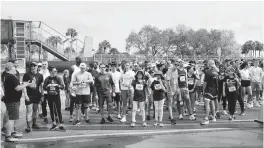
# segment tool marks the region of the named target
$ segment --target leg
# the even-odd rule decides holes
[[[44,118],[47,118],[47,94],[44,95],[44,100],[41,104],[42,108],[42,113]]]
[[[65,101],[65,109],[69,108],[70,104],[70,97],[68,91],[69,90],[64,90],[66,98]]]
[[[237,93],[237,99],[240,105],[241,113],[245,112],[244,111],[244,98],[242,98],[241,93],[241,88],[240,86],[239,93],[238,95]]]
[[[98,95],[99,101],[98,99],[99,103],[99,108],[101,116],[101,118],[104,118],[104,112],[103,107],[105,99],[99,92]]]
[[[159,119],[160,124],[161,123],[163,119],[163,111],[164,99],[159,101],[158,100],[158,105],[159,115],[158,113]]]
[[[155,119],[155,121],[158,122],[158,114],[159,116],[158,111],[158,102],[160,101],[154,101],[155,111],[155,116],[156,114]]]
[[[108,109],[108,116],[111,116],[113,108],[113,103],[112,98],[109,94],[109,96],[106,96],[107,105]]]
[[[182,96],[185,103],[186,103],[186,107],[189,113],[189,115],[192,115],[193,113],[191,108],[191,104],[189,94],[188,89],[185,89],[184,92],[183,96]]]
[[[55,97],[54,95],[54,106],[55,112],[57,115],[59,119],[59,123],[60,125],[58,126],[61,126],[62,122],[62,118],[61,107],[61,102],[60,95],[56,95]]]
[[[30,128],[31,128],[32,116],[32,112],[33,104],[32,103],[27,105],[26,106],[26,117],[27,127]]]
[[[83,102],[84,107],[85,119],[85,120],[89,120],[89,106],[91,102],[91,101],[90,97],[91,99],[90,95],[83,95],[82,98],[83,96],[83,100],[84,104]]]
[[[128,91],[127,90],[123,90],[121,91],[122,95],[123,109],[123,118],[126,118],[127,104],[128,98],[129,100]]]
[[[80,121],[81,110],[83,102],[82,100],[82,96],[80,95],[76,95],[76,120],[79,121]]]
[[[191,109],[193,113],[194,112],[195,104],[195,92],[191,93],[189,93],[191,105]]]
[[[136,113],[138,106],[137,104],[139,103],[137,101],[133,101],[133,105],[132,116],[132,122],[136,122],[135,116],[136,118]]]
[[[56,123],[54,117],[54,101],[52,96],[50,95],[48,95],[48,104],[50,109],[50,113],[51,119],[54,125],[56,125]]]
[[[70,116],[74,115],[73,114],[74,107],[75,101],[76,100],[75,97],[71,96],[70,97]]]
[[[140,102],[139,105],[142,117],[142,121],[145,122],[145,102]]]
[[[33,107],[32,118],[33,124],[32,125],[36,126],[36,124],[37,112],[39,105],[40,104],[34,103],[33,102]]]
[[[168,93],[167,96],[167,103],[169,114],[170,119],[173,119],[172,110],[173,96],[172,94]]]

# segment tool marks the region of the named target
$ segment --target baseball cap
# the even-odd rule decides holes
[[[42,66],[42,63],[38,63],[38,66]]]
[[[87,65],[85,63],[81,63],[79,67],[82,68],[86,68]]]
[[[31,62],[30,65],[30,67],[34,66],[38,66],[38,63],[34,62]]]

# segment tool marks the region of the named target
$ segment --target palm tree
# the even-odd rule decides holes
[[[71,40],[70,44],[71,42],[71,49],[72,47],[72,42],[74,39],[78,34],[76,30],[77,29],[72,28],[68,28],[66,34],[66,36],[70,36]],[[69,58],[71,58],[72,52],[72,50],[68,50],[70,51],[69,54]]]
[[[261,43],[258,41],[253,42],[255,43],[255,50],[258,51],[259,51],[259,57],[260,55],[260,54],[263,49],[263,43]]]
[[[68,59],[69,57],[70,58],[70,53],[75,53],[75,49],[70,47],[66,47],[64,51],[64,55],[68,55]],[[69,60],[70,60],[70,59],[69,59]]]
[[[111,49],[111,45],[110,42],[109,42],[106,40],[105,40],[99,43],[99,49],[97,50],[102,51],[104,52],[102,53],[106,53],[107,48],[108,49]]]
[[[62,42],[62,41],[61,37],[57,36],[50,36],[47,40],[47,42],[51,44],[56,51],[57,49],[58,44],[61,44]]]
[[[109,52],[109,54],[119,54],[119,52],[117,48],[111,48]]]

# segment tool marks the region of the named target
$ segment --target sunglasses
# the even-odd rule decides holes
[[[107,68],[105,67],[99,67],[102,68]]]

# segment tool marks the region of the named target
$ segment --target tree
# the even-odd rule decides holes
[[[259,42],[260,41],[256,41],[254,42],[255,46],[255,51],[259,51],[259,57],[262,50],[263,52],[263,43]]]
[[[62,39],[58,36],[50,36],[47,40],[46,42],[49,44],[50,43],[53,47],[56,51],[57,49],[58,44],[61,44],[62,43]]]
[[[75,53],[75,49],[71,47],[66,47],[64,51],[64,55],[67,55],[68,53],[68,58],[70,58],[70,53]]]
[[[220,42],[219,46],[221,51],[221,56],[225,56],[230,55],[227,53],[231,53],[228,51],[234,49],[235,44],[236,44],[234,32],[230,30],[223,30],[221,31]]]
[[[1,44],[1,56],[2,58],[6,56],[8,52],[8,48],[7,45]]]
[[[105,54],[107,50],[107,49],[111,49],[111,45],[109,41],[105,40],[99,43],[99,47],[97,53],[97,54],[99,53],[103,54],[101,53]]]
[[[117,48],[112,48],[109,50],[109,54],[119,54],[120,53]]]
[[[74,38],[78,35],[77,31],[73,28],[68,28],[66,34],[66,36],[69,36],[73,39]]]
[[[169,55],[169,51],[170,53],[173,49],[174,48],[173,43],[173,38],[176,36],[174,30],[170,28],[163,30],[161,33],[160,45],[161,45],[163,53],[165,53],[167,57]]]
[[[253,41],[249,40],[250,41],[246,41],[242,46],[242,54],[247,54],[250,52],[248,51],[253,51],[254,49],[253,45]]]

